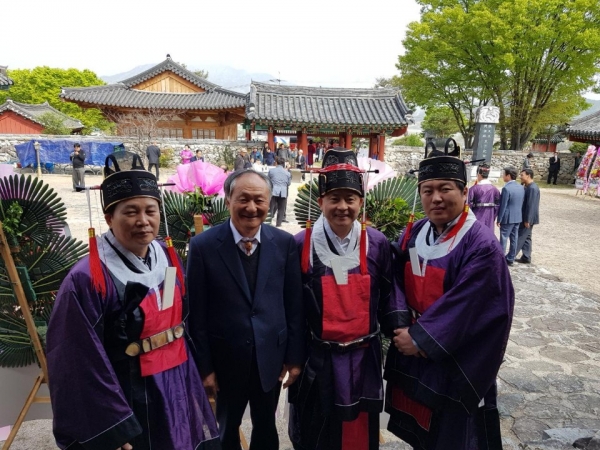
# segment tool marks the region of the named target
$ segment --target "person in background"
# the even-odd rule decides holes
[[[255,162],[260,162],[262,165],[263,160],[263,156],[261,152],[259,152],[257,147],[253,147],[251,152],[250,155],[250,159],[254,159]]]
[[[482,164],[478,167],[477,176],[477,183],[468,190],[468,203],[476,218],[490,228],[493,233],[495,222],[498,212],[500,201],[500,192],[489,180],[490,166],[487,164]]]
[[[574,161],[573,176],[574,176],[573,183],[575,183],[576,179],[576,175],[579,167],[581,163],[582,158],[582,154],[581,152],[577,152],[575,155]]]
[[[553,185],[557,185],[557,179],[560,169],[561,165],[561,161],[558,152],[555,152],[553,156],[549,158],[549,166],[548,173],[547,184],[551,184],[551,180]]]
[[[72,175],[73,191],[75,192],[77,187],[81,188],[85,187],[85,160],[86,156],[79,143],[75,143],[73,152],[71,153],[70,158],[72,162]],[[79,192],[85,192],[83,189]]]
[[[310,169],[313,166],[316,152],[316,148],[314,144],[312,139],[307,140],[309,143],[307,151],[307,164]]]
[[[190,162],[200,161],[204,162],[204,158],[200,149],[199,148],[196,152],[195,156],[192,158],[191,158]]]
[[[522,209],[522,222],[519,226],[516,254],[522,251],[522,257],[515,260],[519,263],[527,264],[531,263],[532,244],[532,234],[533,226],[539,224],[539,215],[540,193],[539,188],[533,179],[534,174],[531,169],[524,169],[520,175],[521,181],[525,189],[524,199]]]
[[[271,218],[275,218],[275,213],[277,213],[276,222],[276,226],[280,227],[285,220],[287,206],[288,188],[291,183],[291,174],[288,169],[285,168],[286,161],[281,157],[277,157],[276,161],[277,165],[275,168],[269,171],[268,176],[273,186],[273,190],[270,205],[270,214]]]
[[[148,159],[148,171],[152,172],[152,168],[154,165],[157,180],[159,180],[159,168],[160,156],[161,152],[158,146],[156,141],[154,141],[146,148],[146,155]]]
[[[303,171],[306,170],[306,158],[303,154],[303,151],[300,149],[298,152],[298,156],[296,157],[295,166],[298,169]],[[302,177],[303,182],[305,179],[305,175],[303,172]]]
[[[517,171],[513,166],[508,166],[503,169],[503,179],[505,183],[501,193],[499,210],[497,218],[497,224],[500,229],[500,245],[505,252],[507,240],[509,243],[509,250],[506,259],[508,265],[513,265],[516,254],[518,230],[519,225],[522,221],[522,208],[524,196],[524,191],[523,187],[515,182]]]
[[[268,166],[274,166],[275,164],[275,156],[268,146],[268,144],[265,148],[265,152],[264,159],[263,163]]]
[[[183,147],[185,148],[180,152],[181,164],[186,164],[190,163],[191,160],[194,155],[190,147],[187,144]]]
[[[289,157],[289,149],[284,145],[286,144],[281,143],[278,148],[276,153],[276,157],[280,157],[284,159],[285,163],[288,163]]]
[[[522,165],[522,170],[529,169],[527,168],[531,169],[531,161],[533,161],[534,155],[530,151],[524,159]]]

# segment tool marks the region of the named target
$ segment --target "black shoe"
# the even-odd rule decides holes
[[[512,266],[513,265],[513,261],[510,261],[506,260],[508,266]]]
[[[282,222],[285,223],[289,223],[289,221],[285,219],[283,219]]]
[[[532,260],[522,257],[515,260],[518,263],[526,264],[530,264]]]

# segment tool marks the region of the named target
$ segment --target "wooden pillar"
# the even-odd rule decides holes
[[[340,132],[338,138],[339,143],[339,147],[346,148],[347,148],[345,144],[346,141],[345,138],[346,133],[344,132]]]
[[[373,158],[377,153],[378,147],[378,139],[377,134],[373,133],[372,132],[370,136],[369,149],[369,158]]]
[[[348,149],[352,149],[352,138],[353,140],[352,134],[352,130],[350,129],[348,129],[346,133],[346,138],[345,136],[346,142],[346,146],[344,146]]]
[[[306,128],[302,128],[300,134],[298,141],[299,148],[302,149],[304,154],[307,155],[308,145],[308,139],[307,135]]]
[[[380,161],[384,161],[385,151],[385,134],[380,134],[378,137],[378,158]]]
[[[251,140],[251,131],[252,130],[248,129],[246,131],[246,140],[249,141]]]
[[[268,130],[268,136],[267,141],[269,145],[269,147],[274,154],[275,150],[275,144],[273,127],[269,127]]]

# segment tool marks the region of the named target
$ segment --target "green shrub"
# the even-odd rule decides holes
[[[424,147],[424,142],[422,138],[417,134],[407,134],[397,139],[392,142],[392,145],[397,146]]]
[[[174,149],[169,147],[161,149],[161,153],[159,159],[159,167],[162,168],[170,168],[172,165],[175,154]]]
[[[585,154],[589,145],[589,144],[578,142],[576,142],[572,144],[570,148],[569,147],[570,152],[575,153],[579,152],[583,154]]]

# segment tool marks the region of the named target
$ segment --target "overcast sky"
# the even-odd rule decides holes
[[[419,19],[419,8],[414,0],[303,0],[299,1],[273,0],[216,0],[212,1],[176,0],[105,0],[101,1],[49,0],[21,0],[12,2],[3,10],[1,24],[3,43],[0,48],[0,65],[8,65],[9,69],[28,68],[44,65],[63,68],[91,69],[100,76],[112,75],[130,70],[136,66],[163,61],[168,52],[175,61],[186,63],[190,68],[202,68],[204,64],[220,63],[251,72],[267,72],[295,84],[356,87],[373,85],[375,78],[396,74],[395,66],[408,23]]]

